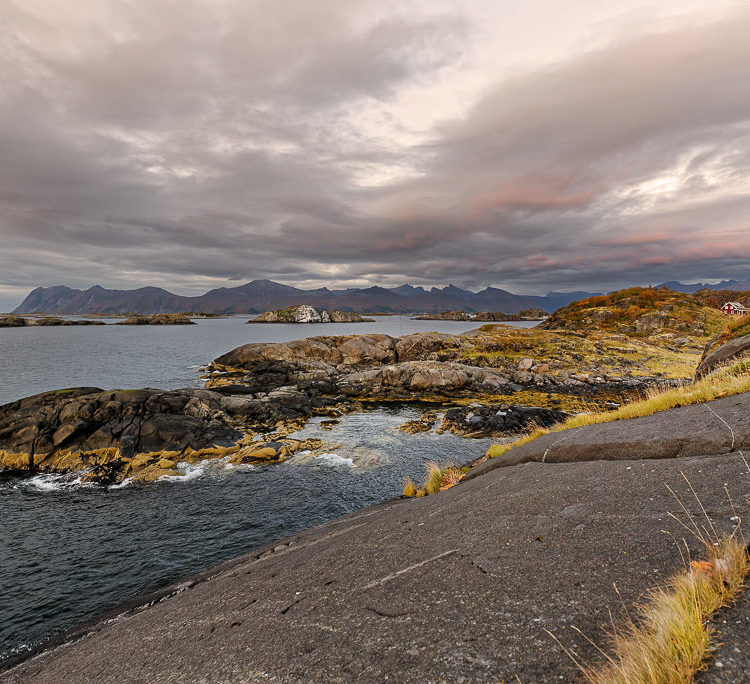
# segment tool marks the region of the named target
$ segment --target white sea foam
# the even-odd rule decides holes
[[[122,482],[110,486],[110,489],[120,489],[124,488],[128,486],[132,483],[133,479],[132,477],[124,479]]]
[[[248,472],[258,470],[260,466],[249,464],[237,464],[235,465],[231,465],[226,469],[239,472]]]
[[[332,453],[324,453],[316,456],[316,460],[326,465],[333,467],[345,466],[352,468],[356,467],[355,461],[351,458],[339,456],[338,454]]]
[[[178,475],[167,475],[160,479],[161,481],[168,482],[186,482],[198,479],[205,474],[206,462],[201,462],[196,464],[192,464],[185,462],[179,462],[177,465]]]
[[[224,458],[226,459],[222,459],[223,465],[224,470],[228,472],[236,471],[240,472],[244,472],[256,470],[260,467],[252,464],[234,464],[229,462],[229,457]]]
[[[40,474],[30,478],[23,483],[25,486],[40,492],[47,492],[60,491],[72,489],[79,487],[93,487],[93,483],[84,483],[82,477],[84,471],[71,474]]]

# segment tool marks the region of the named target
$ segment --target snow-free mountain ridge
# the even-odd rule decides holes
[[[200,312],[233,314],[240,313],[254,313],[304,304],[318,308],[388,313],[435,312],[448,310],[518,312],[532,307],[553,311],[573,301],[594,294],[586,292],[551,292],[544,296],[519,295],[491,286],[477,293],[451,285],[428,290],[406,284],[395,288],[372,287],[360,289],[331,290],[324,288],[305,290],[267,280],[255,280],[233,288],[217,288],[196,297],[181,296],[160,288],[148,287],[132,290],[109,290],[97,285],[85,290],[78,290],[64,286],[40,287],[30,293],[13,313],[22,314],[37,312],[60,314],[99,314]]]

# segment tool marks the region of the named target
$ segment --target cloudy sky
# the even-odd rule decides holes
[[[0,310],[11,308],[36,285],[131,287],[158,285],[186,295],[264,277],[303,287],[453,283],[474,289],[492,285],[519,292],[543,293],[550,289],[604,289],[676,279],[687,281],[750,277],[750,10],[747,3],[727,0],[397,0],[2,0],[0,16]]]

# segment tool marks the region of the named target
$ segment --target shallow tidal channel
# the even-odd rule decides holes
[[[148,591],[155,590],[272,541],[400,494],[405,476],[421,482],[426,461],[460,464],[483,455],[492,440],[472,440],[433,432],[406,435],[397,429],[404,421],[417,418],[420,412],[409,407],[383,408],[345,416],[331,431],[323,430],[317,418],[293,437],[321,437],[329,446],[323,453],[299,454],[285,463],[261,467],[231,465],[219,460],[182,468],[182,477],[166,478],[152,485],[105,488],[97,485],[81,485],[77,478],[46,475],[21,478],[0,475],[0,549],[3,555],[0,564],[0,667],[3,661],[94,615]]]

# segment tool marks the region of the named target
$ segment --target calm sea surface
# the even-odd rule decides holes
[[[276,467],[231,466],[219,460],[181,468],[182,475],[149,486],[114,488],[80,484],[75,476],[38,476],[23,478],[0,476],[0,662],[91,616],[145,591],[154,590],[264,544],[401,493],[404,475],[421,481],[426,461],[461,463],[481,455],[490,442],[429,433],[406,436],[396,428],[418,413],[411,408],[378,410],[346,416],[332,432],[322,431],[314,419],[298,436],[320,438],[333,445],[328,453],[316,456],[302,455]],[[41,391],[84,385],[112,388],[200,386],[199,368],[224,352],[247,342],[292,340],[305,336],[375,332],[398,335],[419,331],[462,332],[472,327],[471,323],[415,321],[400,317],[379,317],[374,324],[248,325],[240,318],[201,320],[198,325],[181,327],[114,326],[0,329],[0,404]]]

